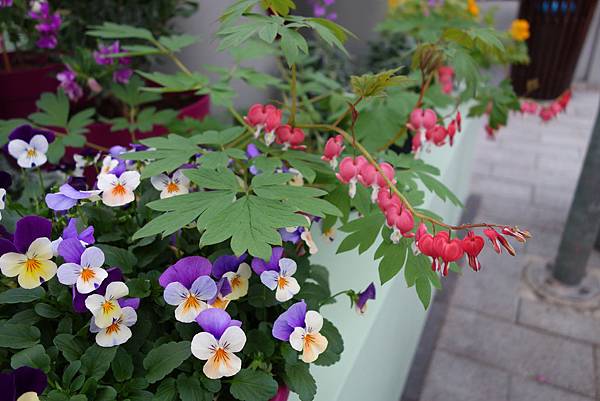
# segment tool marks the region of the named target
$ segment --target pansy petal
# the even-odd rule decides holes
[[[34,392],[37,394],[42,394],[47,386],[47,375],[40,369],[33,368],[26,366],[24,366],[12,371],[14,379],[16,394],[22,394],[28,392]],[[8,389],[0,387],[3,392]]]
[[[314,311],[308,311],[306,314],[305,320],[306,330],[309,332],[318,332],[322,329],[323,323],[323,318],[318,312]]]
[[[79,240],[84,242],[88,244],[92,244],[96,241],[93,235],[94,233],[94,228],[93,226],[89,226],[82,231],[77,236]]]
[[[76,287],[79,292],[83,294],[91,293],[100,287],[101,283],[105,280],[108,275],[105,269],[99,268],[86,268],[88,273],[87,277],[81,274],[78,278],[76,283]]]
[[[173,175],[173,180],[179,184],[184,187],[189,187],[190,183],[190,179],[183,173],[183,170],[177,170]]]
[[[177,282],[173,282],[168,284],[164,291],[163,295],[164,299],[167,304],[175,306],[179,305],[185,301],[189,295],[189,290],[182,285],[181,283]]]
[[[230,326],[231,318],[228,313],[221,309],[216,308],[212,308],[204,311],[200,313],[196,320],[200,325],[204,331],[211,333],[216,339],[220,338],[223,332]]]
[[[246,342],[246,336],[243,330],[239,327],[235,326],[231,326],[226,329],[219,340],[219,344],[223,347],[228,351],[233,352],[238,352],[242,350]]]
[[[214,263],[212,273],[215,278],[220,279],[225,272],[231,271],[235,272],[240,264],[247,258],[245,253],[239,257],[232,255],[224,255],[217,258]]]
[[[195,335],[192,340],[191,345],[191,351],[193,355],[197,358],[201,360],[207,360],[211,357],[214,352],[213,350],[219,346],[218,342],[213,335],[207,332],[202,332]]]
[[[106,289],[105,298],[110,299],[118,299],[126,296],[129,294],[129,290],[126,284],[122,282],[113,282],[108,285]]]
[[[134,325],[137,321],[137,314],[133,307],[123,307],[122,310],[121,321],[125,326],[130,327]]]
[[[81,259],[81,266],[88,267],[99,268],[104,264],[105,260],[105,256],[103,252],[100,248],[96,247],[89,247],[82,252]]]
[[[31,258],[42,259],[47,260],[53,258],[52,245],[50,239],[45,237],[41,237],[33,241],[29,247],[26,255]]]
[[[190,288],[193,282],[200,276],[207,276],[211,274],[212,265],[208,259],[198,256],[189,256],[181,259],[176,263],[165,270],[159,278],[159,283],[164,289],[170,282],[181,282],[186,288]]]
[[[285,286],[281,287],[277,287],[275,295],[276,300],[280,302],[285,302],[293,298],[294,295],[298,293],[300,288],[296,280],[292,278],[288,278],[288,282]]]
[[[112,188],[118,181],[117,177],[113,174],[100,174],[97,179],[97,184],[96,184],[98,188],[99,189],[103,191],[110,191]]]
[[[45,199],[46,205],[51,209],[57,211],[62,211],[69,210],[77,204],[77,200],[68,197],[60,193],[56,193],[52,194],[46,194]]]
[[[28,258],[25,255],[13,252],[10,252],[5,254],[0,257],[0,269],[5,276],[10,277],[14,277],[20,274],[24,269],[24,264]]]
[[[125,205],[134,201],[135,197],[134,193],[130,190],[126,188],[119,190],[115,190],[116,186],[107,190],[104,190],[102,194],[102,202],[107,206],[113,207]]]
[[[123,308],[128,307],[130,307],[136,310],[139,308],[141,302],[140,298],[122,298],[118,300],[119,305]]]
[[[275,290],[276,289],[278,284],[279,274],[278,272],[268,270],[263,272],[260,276],[261,282],[271,290]]]
[[[289,337],[289,340],[291,347],[297,351],[302,351],[304,347],[304,339],[305,331],[304,329],[300,327],[296,327],[293,331]]]
[[[193,282],[191,287],[190,292],[196,295],[196,297],[202,300],[207,300],[213,298],[217,293],[217,287],[214,281],[210,277],[206,276],[200,276]]]
[[[57,277],[60,283],[66,285],[74,285],[77,281],[80,275],[82,269],[81,266],[75,263],[64,263],[58,268],[57,273]]]
[[[41,135],[37,134],[39,135],[34,135],[29,144],[31,146],[37,151],[42,153],[46,153],[48,150],[48,142],[45,136]]]
[[[241,263],[238,268],[237,273],[241,278],[245,279],[249,279],[251,276],[251,270],[250,266],[246,263]]]
[[[227,357],[220,365],[220,373],[222,377],[229,377],[233,376],[238,373],[241,369],[241,359],[233,353],[228,352]]]
[[[8,147],[8,151],[10,155],[16,159],[20,157],[22,154],[26,153],[29,147],[28,143],[20,139],[14,139],[9,142]]]
[[[127,342],[131,337],[132,333],[130,328],[122,324],[115,324],[115,326],[111,326],[103,329],[96,334],[96,342],[99,346],[104,347],[111,347],[123,344]]]
[[[43,237],[50,238],[52,230],[52,224],[50,220],[37,216],[26,216],[17,221],[15,228],[14,239],[14,245],[20,253],[25,253],[29,247],[29,246],[35,239]]]
[[[191,296],[177,306],[175,310],[175,317],[177,321],[185,323],[190,323],[194,321],[202,311],[208,308],[208,306],[205,302],[199,301],[195,296]]]
[[[139,185],[140,183],[140,174],[136,171],[127,171],[120,175],[119,180],[125,187],[131,191],[135,190]]]
[[[65,184],[61,185],[59,189],[59,192],[64,195],[70,198],[78,200],[85,199],[89,198],[91,196],[90,194],[85,192],[79,191],[66,182]]]
[[[12,253],[17,252],[17,250],[12,241],[9,240],[4,238],[0,238],[0,256],[1,256],[7,253],[14,252]]]
[[[165,174],[159,174],[161,175],[151,177],[151,183],[153,187],[157,190],[161,191],[166,188],[169,182],[169,177]]]
[[[81,260],[81,256],[85,249],[78,239],[74,238],[70,238],[68,239],[64,239],[58,246],[58,254],[63,257],[66,262],[79,264]]]
[[[39,260],[38,267],[36,270],[30,272],[28,271],[24,271],[18,276],[18,280],[19,284],[22,288],[30,289],[39,287],[43,283],[53,278],[57,271],[57,267],[55,263],[51,261],[47,260]]]
[[[328,345],[328,340],[323,336],[319,333],[310,333],[310,341],[305,341],[305,345],[303,351],[302,360],[306,363],[311,363],[317,360],[318,356],[323,352],[324,352]]]
[[[283,258],[279,260],[279,262],[280,272],[282,276],[287,277],[292,276],[295,274],[297,267],[296,263],[294,260],[287,258]]]

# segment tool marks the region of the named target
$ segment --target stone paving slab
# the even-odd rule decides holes
[[[510,378],[510,384],[509,401],[592,401],[593,399],[564,391],[560,389],[547,385],[530,380],[525,379],[521,377],[514,376]]]
[[[433,359],[430,371],[425,384],[425,388],[420,401],[506,401],[508,397],[509,376],[506,372],[477,363],[469,359],[453,355],[443,351],[437,351]]]
[[[455,308],[450,308],[438,342],[439,348],[503,370],[530,377],[541,375],[550,383],[558,387],[586,396],[594,397],[596,393],[596,379],[594,373],[594,362],[593,347],[516,325],[512,323],[486,317],[478,313]],[[517,294],[506,294],[505,296],[517,297]]]

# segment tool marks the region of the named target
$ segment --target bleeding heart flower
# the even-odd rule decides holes
[[[423,109],[417,108],[412,111],[409,119],[410,123],[409,128],[415,131],[425,131],[431,129],[436,124],[437,118],[435,112],[431,109]]]
[[[399,197],[389,189],[385,189],[387,190],[379,191],[377,201],[379,208],[384,212],[391,207],[396,207],[400,210],[402,203]]]
[[[263,105],[258,103],[251,106],[246,117],[243,118],[248,124],[256,128],[254,135],[257,139],[264,128],[265,131],[265,144],[270,145],[275,139],[273,132],[281,125],[282,114],[281,110],[272,105]]]
[[[520,242],[525,243],[527,239],[531,238],[531,234],[528,231],[524,230],[519,230],[518,228],[514,228],[506,226],[502,228],[502,234],[508,235],[513,237],[515,238]]]
[[[305,135],[302,129],[298,128],[293,128],[289,125],[286,124],[279,127],[275,130],[276,142],[279,144],[283,145],[284,151],[291,147],[292,148],[298,148],[303,142],[305,138]]]
[[[401,236],[408,238],[413,237],[414,233],[411,232],[414,227],[414,219],[412,213],[405,207],[401,207],[399,210],[396,206],[392,206],[385,211],[387,225],[394,229],[390,237],[393,243],[398,243]]]
[[[341,182],[345,184],[349,184],[349,197],[354,198],[356,191],[356,186],[360,172],[361,167],[364,163],[368,163],[364,157],[360,156],[356,158],[349,157],[345,157],[340,163],[339,168],[339,172],[335,175]]]
[[[500,245],[505,248],[510,255],[515,256],[516,254],[514,249],[506,239],[506,238],[499,233],[493,228],[488,228],[483,231],[484,235],[486,235],[490,241],[496,253],[501,254],[501,250]]]
[[[471,268],[476,272],[481,269],[481,265],[477,257],[482,250],[484,246],[484,239],[480,236],[476,235],[473,231],[469,231],[466,237],[462,241],[462,246],[464,253],[466,253],[468,257],[468,262]]]
[[[449,233],[445,231],[437,233],[433,240],[433,245],[434,253],[438,255],[444,262],[443,266],[438,265],[437,268],[441,267],[442,276],[447,276],[450,263],[458,260],[463,256],[464,252],[461,239],[450,239]]]
[[[448,126],[446,130],[449,140],[450,146],[453,146],[454,138],[455,135],[457,131],[456,126],[456,122],[454,119]]]
[[[439,125],[435,125],[432,129],[427,130],[426,135],[426,139],[432,142],[437,146],[441,146],[445,143],[445,139],[447,135],[447,131],[446,130],[443,126]]]
[[[330,163],[331,166],[334,170],[337,166],[337,159],[341,154],[344,148],[344,141],[342,135],[337,135],[337,136],[329,138],[325,145],[323,155],[321,159]]]

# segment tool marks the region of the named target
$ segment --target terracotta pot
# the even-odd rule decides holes
[[[277,393],[274,397],[269,400],[271,401],[287,401],[289,397],[290,391],[288,387],[284,385],[280,385],[278,389]]]
[[[47,58],[39,56],[25,55],[27,63],[23,66],[16,63],[15,57],[11,54],[10,57],[14,65],[11,73],[4,69],[0,70],[0,119],[23,118],[36,111],[36,102],[42,93],[47,92],[55,92],[59,84],[56,78],[56,74],[64,69],[64,65],[49,63]]]

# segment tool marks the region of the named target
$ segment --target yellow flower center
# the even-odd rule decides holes
[[[104,314],[108,314],[109,313],[115,309],[115,306],[113,302],[111,301],[105,301],[102,305],[101,307]]]
[[[185,301],[184,300],[184,304],[183,308],[186,310],[190,310],[188,309],[194,308],[196,309],[200,307],[200,304],[197,298],[193,295],[189,295]]]
[[[241,280],[240,276],[236,275],[235,275],[230,282],[230,284],[232,288],[236,288],[240,286],[241,284]]]
[[[304,336],[304,348],[309,348],[314,344],[316,343],[315,337],[314,335],[310,333],[306,333]]]
[[[220,296],[216,298],[216,299],[211,306],[212,306],[215,308],[217,308],[225,310],[228,305],[229,301],[229,300],[224,299]]]
[[[37,153],[35,149],[31,148],[27,150],[27,157],[31,158],[36,156],[36,152]]]
[[[169,183],[166,188],[168,193],[171,194],[171,193],[175,193],[179,191],[179,185],[173,182],[169,182]]]
[[[86,282],[93,279],[95,276],[95,272],[90,268],[86,268],[83,268],[80,275],[83,281]]]
[[[288,282],[287,278],[282,276],[279,276],[277,283],[278,286],[280,290],[281,289],[285,288],[287,286]]]
[[[119,183],[112,189],[112,194],[115,196],[123,196],[126,194],[126,190],[124,186],[123,185]]]
[[[214,357],[214,360],[216,364],[224,363],[228,363],[229,359],[230,359],[228,353],[221,347],[220,347],[216,349]]]
[[[108,334],[115,334],[119,332],[120,328],[118,322],[114,322],[105,329],[107,335]]]
[[[28,258],[25,262],[25,269],[27,273],[32,273],[36,272],[41,269],[41,261],[35,258]]]

